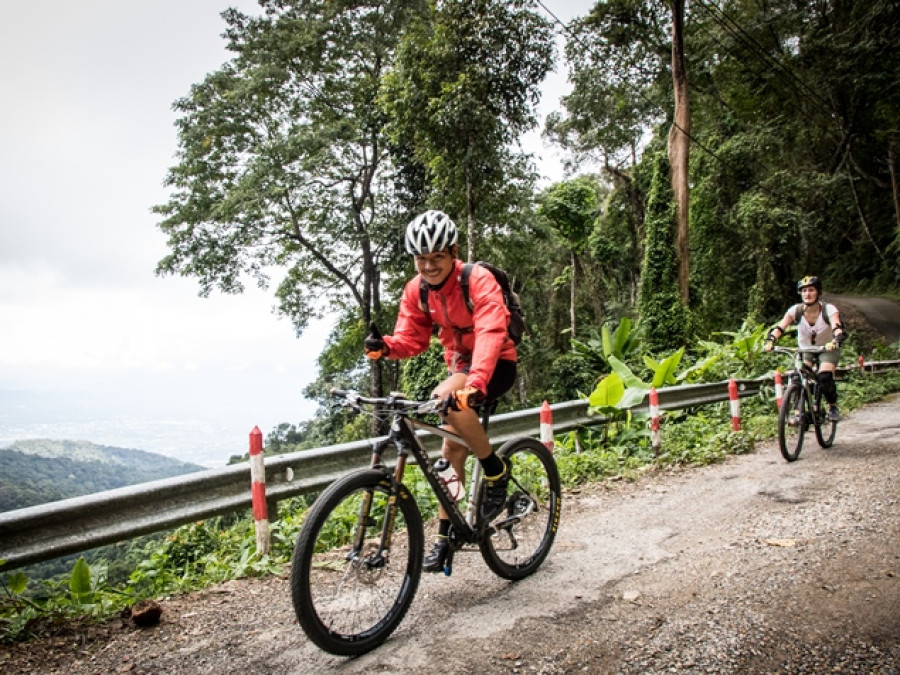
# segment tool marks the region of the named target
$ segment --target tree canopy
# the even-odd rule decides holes
[[[878,0],[788,0],[663,3],[646,0],[600,0],[568,26],[553,25],[541,6],[521,0],[357,1],[261,0],[262,16],[226,11],[226,39],[234,57],[177,101],[179,144],[177,162],[168,173],[169,201],[155,208],[170,247],[157,272],[197,277],[201,292],[240,292],[248,279],[265,286],[275,279],[277,308],[300,331],[318,314],[337,316],[339,321],[320,358],[321,378],[309,391],[322,394],[329,378],[372,379],[377,389],[386,374],[363,362],[359,343],[370,319],[388,326],[396,310],[395,297],[412,270],[401,243],[404,226],[421,208],[442,208],[460,224],[469,257],[486,258],[508,269],[527,309],[532,332],[520,346],[519,403],[538,402],[543,396],[569,395],[594,376],[571,342],[575,325],[585,345],[604,325],[627,317],[654,348],[678,348],[695,336],[774,319],[793,298],[796,279],[811,272],[824,278],[827,290],[882,289],[900,284],[900,193],[896,171],[900,94],[900,6]],[[555,35],[563,34],[571,89],[545,123],[545,137],[568,154],[569,178],[549,188],[540,186],[518,140],[534,125],[542,82],[554,64]],[[672,223],[671,162],[664,161],[669,133],[677,126],[690,144],[684,223]],[[433,368],[413,365],[404,381],[420,389]],[[690,101],[690,126],[675,119],[678,88]],[[400,383],[400,372],[389,371],[390,387]],[[685,234],[688,247],[671,248]]]

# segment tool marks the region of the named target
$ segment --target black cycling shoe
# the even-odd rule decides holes
[[[435,542],[431,551],[424,557],[422,568],[422,572],[443,572],[445,563],[448,556],[450,545],[447,537],[439,535]]]
[[[510,479],[510,474],[508,465],[502,459],[504,468],[503,472],[496,476],[489,477],[485,475],[484,479],[485,491],[480,506],[480,519],[484,522],[488,522],[502,512],[505,506],[507,497],[507,491]]]

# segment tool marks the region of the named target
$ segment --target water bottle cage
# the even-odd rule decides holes
[[[434,463],[434,470],[447,494],[453,501],[458,502],[464,498],[465,494],[465,488],[459,477],[446,460],[442,458]]]

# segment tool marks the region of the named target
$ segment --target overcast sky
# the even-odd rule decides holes
[[[16,419],[11,405],[25,406],[32,393],[53,393],[92,408],[97,415],[208,417],[213,410],[248,430],[258,424],[265,434],[278,422],[308,419],[316,407],[302,397],[302,388],[315,377],[315,362],[330,328],[327,322],[315,325],[299,340],[288,323],[272,314],[273,299],[251,287],[244,295],[198,298],[196,280],[154,276],[153,267],[168,251],[150,208],[168,200],[162,182],[178,147],[171,104],[230,57],[224,46],[222,10],[230,6],[258,15],[255,0],[36,0],[32,2],[5,2],[0,31],[0,389],[0,423]],[[563,21],[585,12],[592,2],[544,1]],[[547,84],[543,112],[555,109],[565,81],[564,73]],[[563,177],[554,153],[546,149],[542,170],[555,181]],[[542,150],[536,135],[531,136],[528,149]]]

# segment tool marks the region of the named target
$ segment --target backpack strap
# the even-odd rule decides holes
[[[472,272],[473,264],[467,262],[463,268],[460,280],[461,289],[464,301],[471,314],[474,312],[474,303],[471,301],[469,293],[469,279]],[[428,302],[429,288],[427,283],[423,277],[420,281],[419,298],[419,306],[422,311],[428,314]]]
[[[464,266],[460,279],[461,288],[464,301],[470,313],[474,313],[474,303],[471,301],[469,293],[469,278],[472,272],[473,264],[467,262]]]
[[[429,292],[428,285],[423,277],[420,281],[420,292],[419,305],[421,310],[427,315],[429,314],[428,303],[428,296]]]
[[[794,317],[795,323],[799,323],[805,311],[805,306],[803,303],[799,303],[795,306]],[[826,323],[830,325],[827,308],[827,303],[821,301],[817,301],[822,315]]]

